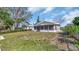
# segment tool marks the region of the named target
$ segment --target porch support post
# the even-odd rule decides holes
[[[37,26],[36,26],[34,28],[37,32]]]
[[[41,31],[41,27],[40,25],[40,29]]]
[[[41,31],[41,27],[40,25],[40,29]]]
[[[39,32],[40,30],[40,25],[39,27]]]
[[[54,31],[55,29],[55,24],[54,26]]]
[[[38,31],[38,26],[36,26],[36,30]]]
[[[43,30],[45,30],[44,24],[43,26]]]
[[[48,32],[49,30],[49,24],[48,26]]]

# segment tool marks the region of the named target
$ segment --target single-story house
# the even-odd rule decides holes
[[[31,25],[27,22],[23,22],[19,23],[18,29],[19,28],[23,28],[25,30],[30,30],[42,32],[60,32],[61,31],[60,28],[60,24],[56,22],[52,22],[43,21],[39,22],[38,22],[33,25],[34,26]],[[15,28],[16,24],[14,24],[12,28]]]
[[[18,28],[21,28],[25,30],[31,30],[31,25],[27,22],[20,22],[22,23],[18,23]],[[17,26],[16,22],[12,27],[12,29],[15,29],[16,25]]]
[[[21,24],[21,28],[25,29],[26,30],[31,30],[31,26],[30,23],[26,22],[22,22]]]
[[[60,32],[60,24],[55,22],[51,22],[44,21],[40,22],[39,22],[35,24],[34,25],[34,31],[45,32]]]

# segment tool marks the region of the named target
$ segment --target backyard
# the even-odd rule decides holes
[[[0,46],[2,51],[56,51],[59,49],[54,45],[50,44],[50,39],[54,38],[56,35],[56,33],[50,33],[46,32],[48,33],[39,32],[25,31],[23,32],[18,32],[10,33],[2,34],[2,37],[3,35],[5,39],[0,41]]]
[[[68,16],[69,19],[67,20],[66,18],[62,18],[60,19],[61,18],[56,17],[54,18],[58,18],[58,19],[50,18],[48,17],[50,16],[46,16],[43,20],[42,18],[44,17],[43,15],[41,19],[41,17],[38,17],[40,16],[39,14],[41,13],[38,13],[38,15],[35,13],[33,14],[32,12],[33,10],[30,11],[30,9],[28,9],[32,7],[10,7],[2,8],[4,7],[0,8],[0,50],[3,51],[79,51],[79,16],[75,16],[75,17]],[[64,23],[67,21],[69,23]],[[56,11],[52,11],[52,13],[54,12]],[[68,20],[72,20],[73,21],[70,21]],[[39,9],[42,10],[42,8]],[[63,8],[62,8],[63,10],[65,9]],[[59,15],[61,13],[60,11]],[[50,15],[50,13],[47,14]],[[57,7],[56,9],[58,10]],[[51,21],[48,20],[50,19]],[[72,14],[71,12],[70,14]],[[47,21],[46,19],[47,17]]]

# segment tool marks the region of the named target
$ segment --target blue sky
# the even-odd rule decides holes
[[[71,23],[74,18],[74,17],[79,16],[79,8],[77,7],[29,7],[28,10],[29,11],[33,14],[32,18],[28,21],[32,24],[36,23],[38,15],[40,19],[40,21],[46,21],[53,22],[54,21],[60,23],[61,26],[64,26],[70,23]]]

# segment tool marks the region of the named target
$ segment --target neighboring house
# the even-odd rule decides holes
[[[31,25],[27,22],[22,22],[21,24],[21,28],[25,29],[26,30],[31,30]]]
[[[31,27],[29,23],[27,22],[20,22],[22,23],[18,23],[18,28],[21,28],[25,30],[31,30]],[[15,29],[16,25],[15,23],[12,27],[13,31]]]
[[[44,22],[39,22],[34,25],[34,31],[45,32],[60,32],[60,24],[55,22],[51,22],[43,21]]]

